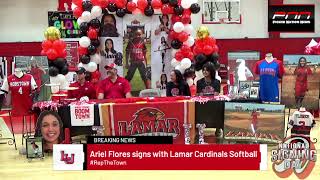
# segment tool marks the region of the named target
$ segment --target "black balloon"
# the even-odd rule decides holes
[[[195,56],[196,63],[195,66],[196,71],[198,71],[202,69],[203,65],[207,62],[208,58],[203,54],[199,54]]]
[[[178,0],[169,0],[169,4],[172,6],[177,6],[178,4]]]
[[[152,16],[154,13],[154,8],[153,10],[152,6],[149,6],[145,8],[144,13],[146,16]]]
[[[112,3],[108,4],[108,7],[107,7],[110,12],[116,12],[117,8],[116,4]]]
[[[83,0],[82,5],[84,11],[89,11],[90,12],[92,8],[92,4],[91,1],[84,1]]]
[[[100,27],[100,21],[97,19],[92,19],[90,22],[90,26],[96,29]]]
[[[176,6],[174,9],[174,13],[177,15],[182,15],[184,11],[184,8],[183,7],[179,5],[180,6]]]
[[[49,67],[49,76],[54,77],[58,75],[59,73],[59,72],[58,68],[57,68],[53,66]]]
[[[89,26],[87,22],[84,22],[80,24],[80,30],[83,32],[87,32],[89,28]]]
[[[87,31],[81,31],[80,29],[80,37],[87,36]]]
[[[54,61],[53,62],[53,66],[54,66],[60,70],[66,65],[66,60],[62,58],[58,58]]]
[[[126,9],[119,9],[116,11],[116,15],[119,17],[124,17],[126,14]]]
[[[196,3],[195,3],[191,5],[190,10],[193,14],[198,14],[196,13],[200,12],[200,5]]]
[[[195,72],[194,65],[191,66],[191,67],[185,70],[184,75],[185,78],[191,78],[195,77]]]
[[[82,55],[80,58],[81,63],[86,64],[88,64],[90,61],[90,56],[86,55]]]
[[[98,39],[93,39],[95,40],[91,40],[91,45],[92,45],[97,48],[98,47],[100,46],[100,40]]]
[[[89,45],[88,48],[88,54],[91,55],[95,54],[97,50],[95,46],[93,45]]]
[[[173,40],[171,43],[171,47],[175,49],[180,49],[183,43],[178,40]]]
[[[60,70],[60,74],[66,75],[67,73],[68,75],[69,70],[67,65],[66,65],[61,69]]]
[[[169,3],[169,0],[161,0],[163,4]]]

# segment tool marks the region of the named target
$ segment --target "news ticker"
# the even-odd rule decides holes
[[[65,171],[72,170],[267,170],[267,145],[261,145],[257,144],[245,145],[238,144],[230,145],[207,144],[178,145],[172,144],[172,137],[166,137],[156,136],[150,137],[146,136],[132,137],[99,137],[96,136],[88,138],[88,144],[58,144],[53,146],[53,152],[54,170],[61,170]]]

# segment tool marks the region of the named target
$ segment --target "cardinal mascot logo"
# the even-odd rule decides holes
[[[165,114],[163,112],[156,108],[147,107],[139,110],[135,113],[133,115],[133,120],[129,122],[125,121],[119,121],[118,124],[119,128],[119,132],[121,136],[172,136],[175,138],[179,136],[180,132],[178,119],[174,118],[165,118]]]

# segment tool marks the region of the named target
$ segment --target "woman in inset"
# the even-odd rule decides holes
[[[166,91],[167,79],[167,75],[165,74],[161,74],[160,79],[161,80],[156,82],[156,87],[160,89],[161,93],[161,97],[166,96]]]
[[[169,23],[169,16],[167,15],[161,15],[163,16],[159,16],[160,23],[159,27],[155,30],[155,35],[159,35],[162,32],[166,32],[164,33],[168,34],[170,30]]]
[[[112,14],[105,14],[102,16],[101,23],[101,36],[104,37],[119,37],[119,32],[118,34],[116,19],[114,15]]]
[[[308,89],[308,75],[311,75],[312,73],[311,69],[307,65],[307,61],[305,57],[302,57],[299,59],[298,66],[294,71],[294,75],[296,75],[295,90],[295,100],[297,107],[300,107]]]
[[[43,137],[44,141],[44,150],[45,152],[52,151],[53,149],[53,144],[59,144],[63,142],[63,124],[61,119],[58,113],[54,111],[43,111],[40,115],[37,121],[36,129],[35,133],[35,137]]]
[[[173,70],[170,75],[171,80],[168,84],[167,82],[166,91],[166,93],[167,97],[174,96],[191,96],[190,90],[189,86],[184,79],[183,76],[179,70]]]
[[[107,73],[105,69],[103,68],[107,65],[114,63],[118,66],[122,66],[123,60],[123,58],[122,53],[118,52],[114,49],[114,43],[112,39],[106,39],[105,44],[105,50],[103,50],[100,52],[101,54],[105,59],[101,62],[99,70],[101,73],[101,78],[104,79],[107,77]],[[118,74],[121,76],[123,76],[123,72],[122,67],[120,67],[116,70],[118,70]]]
[[[215,75],[216,75],[214,64],[210,62],[208,62],[203,66],[202,71],[204,76],[205,77],[197,81],[197,93],[198,95],[209,96],[215,96],[219,95],[220,91],[220,81],[216,79]]]
[[[167,42],[165,37],[163,35],[161,38],[161,43],[159,47],[158,46],[158,51],[160,51],[162,59],[162,63],[163,67],[162,68],[162,72],[164,72],[165,66],[165,61],[164,63],[166,52],[167,54],[167,50],[171,49],[170,48],[169,44]]]

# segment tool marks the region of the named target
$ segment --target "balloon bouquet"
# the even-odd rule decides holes
[[[62,90],[67,88],[68,87],[68,83],[65,76],[69,71],[68,69],[68,65],[66,59],[65,59],[67,55],[66,48],[66,43],[62,40],[60,39],[61,35],[59,30],[55,27],[48,27],[44,33],[45,39],[47,39],[42,42],[42,48],[41,55],[46,56],[48,57],[49,63],[49,71],[50,81],[52,85],[51,87],[52,93],[58,93]]]

